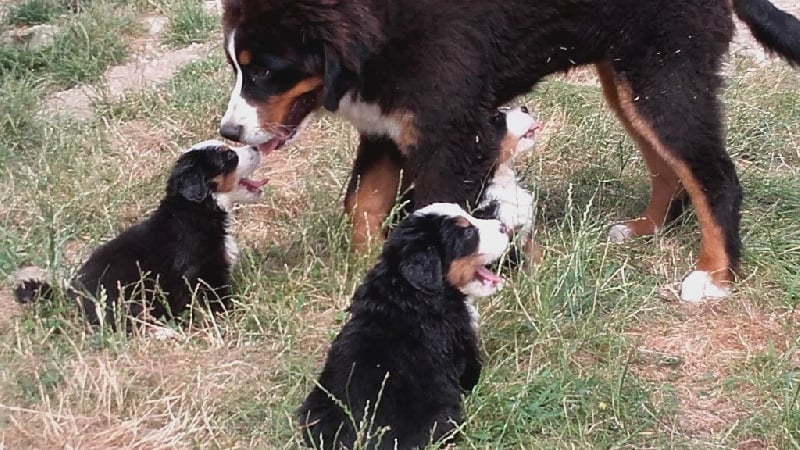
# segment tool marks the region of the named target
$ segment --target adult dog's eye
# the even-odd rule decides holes
[[[253,67],[250,71],[250,76],[254,83],[263,83],[267,81],[271,75],[271,71],[263,67]]]

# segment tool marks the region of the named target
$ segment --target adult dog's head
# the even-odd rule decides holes
[[[439,292],[449,285],[466,295],[476,297],[487,296],[502,288],[503,280],[485,266],[499,259],[505,251],[509,242],[509,230],[498,220],[484,220],[473,217],[456,204],[444,203],[434,203],[416,211],[397,225],[392,231],[385,244],[381,257],[384,263],[399,270],[400,276],[416,289],[425,292]]]
[[[379,44],[378,22],[362,0],[223,0],[223,25],[226,55],[235,75],[235,81],[226,113],[221,122],[220,133],[229,139],[256,146],[265,153],[281,147],[296,136],[313,111],[323,106],[332,111],[336,110],[341,98],[360,74],[362,62]]]
[[[226,211],[234,203],[251,203],[257,201],[262,195],[261,187],[266,184],[266,180],[256,181],[247,178],[255,171],[260,161],[260,154],[253,146],[246,146],[231,148],[219,141],[206,141],[195,145],[180,156],[171,173],[167,183],[167,198],[181,199],[193,203],[201,204],[211,199]]]

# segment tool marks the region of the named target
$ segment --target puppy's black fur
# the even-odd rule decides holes
[[[472,325],[466,297],[448,278],[448,272],[456,261],[474,254],[478,249],[479,236],[474,227],[456,224],[457,218],[430,214],[420,216],[414,213],[392,230],[378,262],[355,292],[349,310],[352,316],[333,341],[318,383],[299,409],[298,416],[307,445],[325,449],[352,448],[359,428],[368,429],[371,437],[358,441],[367,449],[422,448],[429,443],[452,437],[455,426],[462,421],[461,394],[472,390],[479,378],[481,367],[476,330]],[[379,439],[379,429],[389,427]]]
[[[230,278],[231,261],[226,253],[228,214],[217,202],[212,194],[230,188],[238,162],[237,152],[226,148],[207,147],[186,152],[177,161],[167,182],[166,194],[150,217],[126,230],[94,251],[75,276],[68,291],[69,296],[79,304],[88,322],[94,326],[103,322],[114,330],[119,322],[116,312],[123,312],[126,330],[131,331],[134,318],[143,318],[144,314],[152,318],[175,317],[180,315],[195,298],[215,312],[220,312],[228,306],[231,293]],[[50,285],[40,280],[27,280],[20,283],[17,290],[17,300],[28,303],[33,295],[44,295],[51,291]],[[120,305],[120,299],[125,299],[126,304]]]

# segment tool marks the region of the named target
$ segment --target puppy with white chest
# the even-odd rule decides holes
[[[503,287],[503,280],[486,268],[504,253],[509,242],[508,229],[500,221],[476,219],[455,204],[436,203],[416,211],[397,225],[389,235],[378,261],[355,292],[349,309],[351,316],[331,345],[324,368],[315,387],[296,413],[307,445],[325,449],[353,448],[388,449],[422,448],[428,443],[449,441],[462,418],[461,394],[471,391],[478,380],[482,366],[478,348],[477,316],[470,303],[471,298],[490,295]]]
[[[515,243],[522,246],[524,254],[529,262],[538,263],[541,259],[541,249],[531,238],[533,222],[533,198],[530,192],[521,186],[513,166],[514,159],[521,154],[533,148],[535,141],[535,133],[541,128],[541,124],[531,115],[526,107],[520,106],[512,108],[501,108],[491,121],[501,140],[499,157],[492,177],[482,192],[476,214],[482,217],[493,217],[498,219],[513,231]]]
[[[134,322],[160,318],[177,317],[195,301],[215,312],[221,312],[229,306],[231,291],[231,269],[238,257],[238,250],[230,232],[231,210],[234,203],[250,203],[259,200],[264,181],[254,181],[247,178],[254,172],[260,161],[260,154],[254,147],[246,146],[233,149],[218,141],[207,141],[196,145],[181,155],[172,170],[167,182],[166,193],[156,210],[145,220],[129,228],[94,251],[69,284],[67,291],[69,296],[80,305],[88,323],[95,325],[103,323],[115,330],[120,322],[131,332]],[[51,292],[51,287],[42,277],[24,278],[31,269],[21,269],[17,278],[15,293],[18,301],[25,303]]]

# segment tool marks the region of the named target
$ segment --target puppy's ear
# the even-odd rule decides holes
[[[338,108],[339,102],[346,89],[344,82],[340,58],[335,49],[327,43],[324,47],[324,71],[323,94],[323,106],[330,111],[335,112]]]
[[[434,248],[429,247],[405,255],[400,262],[399,269],[404,278],[416,289],[425,292],[436,292],[441,291],[444,287],[440,256]]]
[[[202,150],[184,153],[179,159],[172,172],[167,183],[167,196],[180,196],[192,202],[200,203],[206,199],[211,192],[203,172],[199,166],[199,156]]]
[[[209,186],[201,173],[195,172],[185,173],[185,175],[177,180],[177,192],[182,196],[188,200],[197,203],[201,203],[210,195],[211,191]]]

